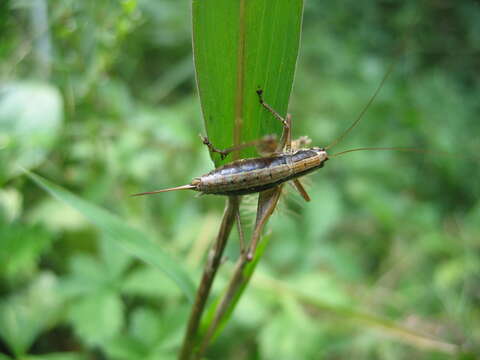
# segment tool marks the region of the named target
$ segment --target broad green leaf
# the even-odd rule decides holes
[[[101,293],[96,293],[81,299],[71,306],[69,313],[70,320],[73,324],[76,332],[83,340],[92,345],[98,345],[113,337],[119,333],[124,322],[124,307],[122,302],[118,295],[112,291]]]
[[[90,255],[81,253],[79,254],[75,254],[70,261],[70,274],[64,278],[61,284],[60,290],[67,298],[71,298],[81,296],[88,296],[114,288],[118,287],[115,281],[109,278],[108,270],[105,265],[99,262],[98,259]]]
[[[0,189],[0,220],[5,223],[11,222],[19,217],[21,213],[23,204],[22,203],[23,199],[21,193],[17,189],[11,188],[6,188],[4,189]]]
[[[266,325],[260,331],[258,335],[259,349],[262,359],[269,359],[288,360],[297,358],[298,354],[302,354],[302,358],[309,359],[314,359],[318,357],[319,345],[326,340],[322,336],[323,326],[315,319],[304,312],[300,305],[290,298],[286,297],[281,300],[285,306],[279,311],[278,315],[270,319]]]
[[[144,344],[139,340],[127,335],[121,334],[120,335],[109,341],[105,344],[104,349],[109,358],[113,359],[126,360],[143,360],[147,358],[147,354],[148,352],[145,348]]]
[[[57,285],[57,279],[53,274],[47,273],[43,273],[35,280],[27,290],[11,297],[3,299],[0,303],[0,336],[10,349],[17,355],[22,355],[26,353],[39,334],[52,325],[61,310],[61,297],[58,296]]]
[[[100,250],[103,261],[105,265],[106,273],[105,275],[112,279],[119,279],[121,276],[128,268],[131,264],[133,259],[129,253],[121,251],[115,251],[118,249],[118,245],[112,239],[107,236],[102,239],[100,243]]]
[[[7,278],[13,283],[19,277],[30,275],[36,270],[38,258],[48,250],[53,238],[45,229],[37,225],[29,225],[16,222],[9,224],[2,224],[0,220],[0,276]]]
[[[265,100],[282,115],[286,114],[292,85],[299,44],[303,6],[303,0],[287,0],[281,1],[259,0],[252,1],[240,0],[193,0],[193,35],[195,64],[198,86],[207,133],[212,143],[219,148],[226,148],[238,143],[261,138],[264,134],[281,134],[281,124],[259,104],[256,89],[263,88]],[[255,151],[247,149],[241,152],[241,157],[255,156]],[[217,166],[222,163],[215,153],[213,159]]]
[[[186,271],[170,255],[166,253],[156,244],[148,239],[146,235],[128,225],[124,221],[105,210],[93,204],[82,199],[75,195],[35,174],[27,172],[28,176],[40,186],[53,196],[75,208],[99,228],[103,231],[106,236],[116,242],[126,251],[146,262],[157,267],[173,280],[185,294],[190,301],[193,299],[194,287],[193,283]]]
[[[162,317],[158,317],[158,311],[152,308],[142,307],[133,310],[130,317],[128,335],[122,334],[106,344],[106,351],[110,358],[118,359],[139,360],[173,359],[174,353],[172,349],[176,348],[181,340],[183,329],[183,325],[186,320],[185,316],[186,311],[182,306],[179,312],[176,304],[177,310],[165,312]]]
[[[57,89],[47,84],[22,82],[13,82],[0,86],[0,180],[17,175],[22,171],[19,165],[29,170],[44,160],[55,140],[63,119],[63,102],[60,94]]]
[[[455,344],[440,340],[433,336],[425,334],[414,328],[400,324],[395,321],[376,314],[372,309],[365,311],[360,309],[360,307],[349,303],[351,301],[340,289],[334,290],[338,293],[333,298],[329,295],[325,296],[324,293],[329,287],[333,289],[332,285],[324,284],[328,287],[321,286],[314,290],[307,284],[313,280],[312,276],[307,282],[301,281],[290,285],[281,280],[270,278],[262,274],[261,278],[254,278],[254,285],[263,290],[275,295],[274,298],[279,300],[287,296],[300,302],[323,313],[330,314],[337,316],[345,321],[345,325],[349,321],[361,323],[364,330],[374,330],[379,332],[384,336],[390,337],[404,343],[449,354],[457,353],[459,346]]]
[[[168,280],[160,273],[151,267],[144,266],[136,268],[127,275],[122,284],[122,292],[132,296],[139,296],[147,298],[157,298],[177,296],[181,293],[176,289],[172,289]]]
[[[53,353],[41,355],[29,356],[24,359],[26,360],[83,360],[88,358],[83,354],[70,352],[70,353],[65,352],[63,353]]]

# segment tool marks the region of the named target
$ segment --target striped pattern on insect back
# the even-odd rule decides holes
[[[286,153],[274,155],[269,157],[244,159],[232,162],[216,169],[198,178],[197,190],[207,194],[232,195],[243,195],[262,191],[278,185],[284,182],[304,175],[322,166],[324,162],[329,158],[323,149],[316,148],[299,150],[291,154]]]

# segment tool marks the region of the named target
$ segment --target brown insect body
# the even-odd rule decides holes
[[[205,194],[228,195],[245,195],[260,192],[274,187],[284,182],[298,178],[322,167],[328,159],[327,153],[323,148],[313,147],[315,148],[302,149],[289,153],[282,153],[276,154],[266,157],[242,159],[234,161],[215,169],[208,173],[193,180],[191,185],[194,186],[193,190],[199,191]]]

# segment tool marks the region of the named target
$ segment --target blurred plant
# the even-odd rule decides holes
[[[300,205],[296,197],[285,196],[279,213],[271,219],[269,242],[247,290],[205,355],[212,359],[288,359],[294,358],[425,359],[476,358],[480,341],[478,285],[480,214],[477,155],[480,151],[478,44],[480,11],[474,0],[450,3],[345,0],[334,2],[306,2],[300,57],[290,111],[294,116],[294,134],[311,136],[315,144],[326,144],[348,126],[375,88],[414,17],[419,19],[395,70],[365,118],[344,146],[416,146],[461,156],[382,154],[356,154],[331,164],[313,178],[309,193],[314,201]],[[8,0],[0,2],[0,259],[0,359],[174,359],[178,351],[191,304],[168,275],[138,260],[143,254],[119,247],[122,237],[110,234],[117,242],[114,247],[105,228],[94,227],[80,212],[40,191],[34,181],[16,170],[19,163],[60,185],[53,188],[94,208],[149,242],[144,254],[159,250],[193,279],[199,279],[206,252],[219,226],[223,204],[220,198],[204,197],[199,200],[186,193],[166,194],[160,199],[129,199],[129,193],[181,184],[213,167],[198,136],[201,126],[191,55],[190,3],[171,0],[147,0],[110,2],[65,0],[60,2]],[[213,299],[220,296],[234,270],[227,259],[212,290]],[[223,255],[236,260],[238,249],[235,231]],[[242,210],[243,223],[253,223],[245,203]],[[267,116],[259,123],[274,127],[269,133],[280,130]],[[266,21],[281,22],[283,18],[266,11]],[[215,308],[214,300],[206,310],[207,321]],[[272,104],[286,111],[286,104]],[[95,211],[90,217],[101,222]]]

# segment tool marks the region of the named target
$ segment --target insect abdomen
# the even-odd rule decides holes
[[[304,175],[318,168],[322,167],[328,156],[324,150],[314,148],[301,150],[291,154],[281,154],[268,157],[245,159],[232,162],[216,169],[198,178],[197,190],[207,194],[230,195],[242,195],[254,193],[268,189],[278,185],[284,182]]]

